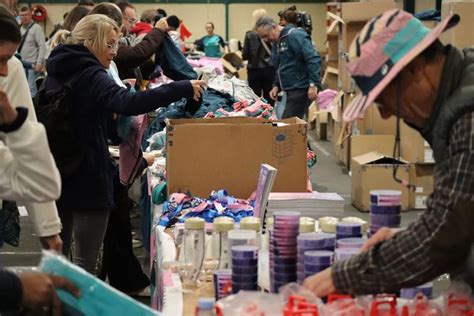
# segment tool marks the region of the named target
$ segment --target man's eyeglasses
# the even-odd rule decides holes
[[[124,18],[132,25],[133,25],[137,23],[137,19],[133,18]]]

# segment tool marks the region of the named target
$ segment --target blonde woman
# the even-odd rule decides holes
[[[255,30],[251,30],[246,33],[244,43],[242,56],[244,60],[248,60],[247,68],[249,85],[257,95],[263,97],[273,106],[273,101],[270,97],[269,92],[271,91],[275,75],[275,71],[272,60],[272,53],[271,55],[272,45],[270,43],[261,39]],[[258,9],[253,12],[252,16],[255,23],[260,17],[267,15],[265,9]]]
[[[62,173],[63,187],[60,198],[57,203],[63,226],[62,236],[64,244],[63,252],[67,255],[70,249],[71,237],[74,232],[75,249],[72,261],[92,273],[96,273],[96,262],[100,246],[103,240],[107,225],[109,212],[114,207],[113,198],[113,166],[110,159],[107,143],[107,119],[111,112],[127,115],[136,115],[145,113],[183,98],[198,99],[202,92],[203,81],[178,81],[149,91],[131,93],[125,88],[118,86],[110,77],[106,71],[116,55],[120,36],[118,27],[113,20],[103,15],[94,14],[84,17],[71,32],[63,30],[58,32],[53,40],[53,45],[60,45],[53,49],[47,63],[48,75],[45,81],[45,91],[53,91],[73,77],[77,77],[68,100],[74,115],[72,124],[85,148],[79,164],[67,177]]]

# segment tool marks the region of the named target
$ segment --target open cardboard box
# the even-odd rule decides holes
[[[372,152],[357,156],[352,159],[352,204],[361,211],[366,212],[370,211],[370,190],[400,190],[402,193],[402,210],[409,210],[409,193],[407,188],[396,182],[393,178],[393,168],[394,164],[398,164],[398,170],[397,175],[399,179],[409,181],[410,170],[410,166],[405,160],[398,160],[392,157],[374,151]]]
[[[232,195],[241,198],[248,198],[256,188],[261,164],[267,163],[279,170],[273,189],[274,192],[305,192],[307,183],[307,124],[302,120],[294,118],[273,122],[263,119],[244,117],[234,118],[198,119],[187,119],[169,120],[167,127],[167,171],[168,189],[170,193],[179,192],[190,192],[194,195],[206,197],[214,190],[225,189]]]
[[[410,191],[409,204],[410,209],[427,209],[426,201],[428,196],[433,192],[434,188],[433,173],[434,175],[434,164],[411,164],[410,175],[410,183],[416,187],[415,192]]]

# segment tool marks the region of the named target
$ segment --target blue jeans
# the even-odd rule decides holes
[[[27,72],[27,76],[28,84],[30,91],[31,97],[34,98],[37,92],[36,81],[36,80],[39,76],[41,73],[38,72],[33,69],[28,69]]]

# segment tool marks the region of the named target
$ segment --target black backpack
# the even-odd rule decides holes
[[[72,105],[71,92],[75,83],[85,71],[72,75],[59,89],[51,90],[47,90],[48,78],[43,81],[35,97],[34,102],[35,109],[38,120],[45,126],[49,145],[57,166],[63,179],[65,179],[75,172],[81,163],[85,155],[86,147],[85,141],[80,129],[74,122],[74,113]]]

